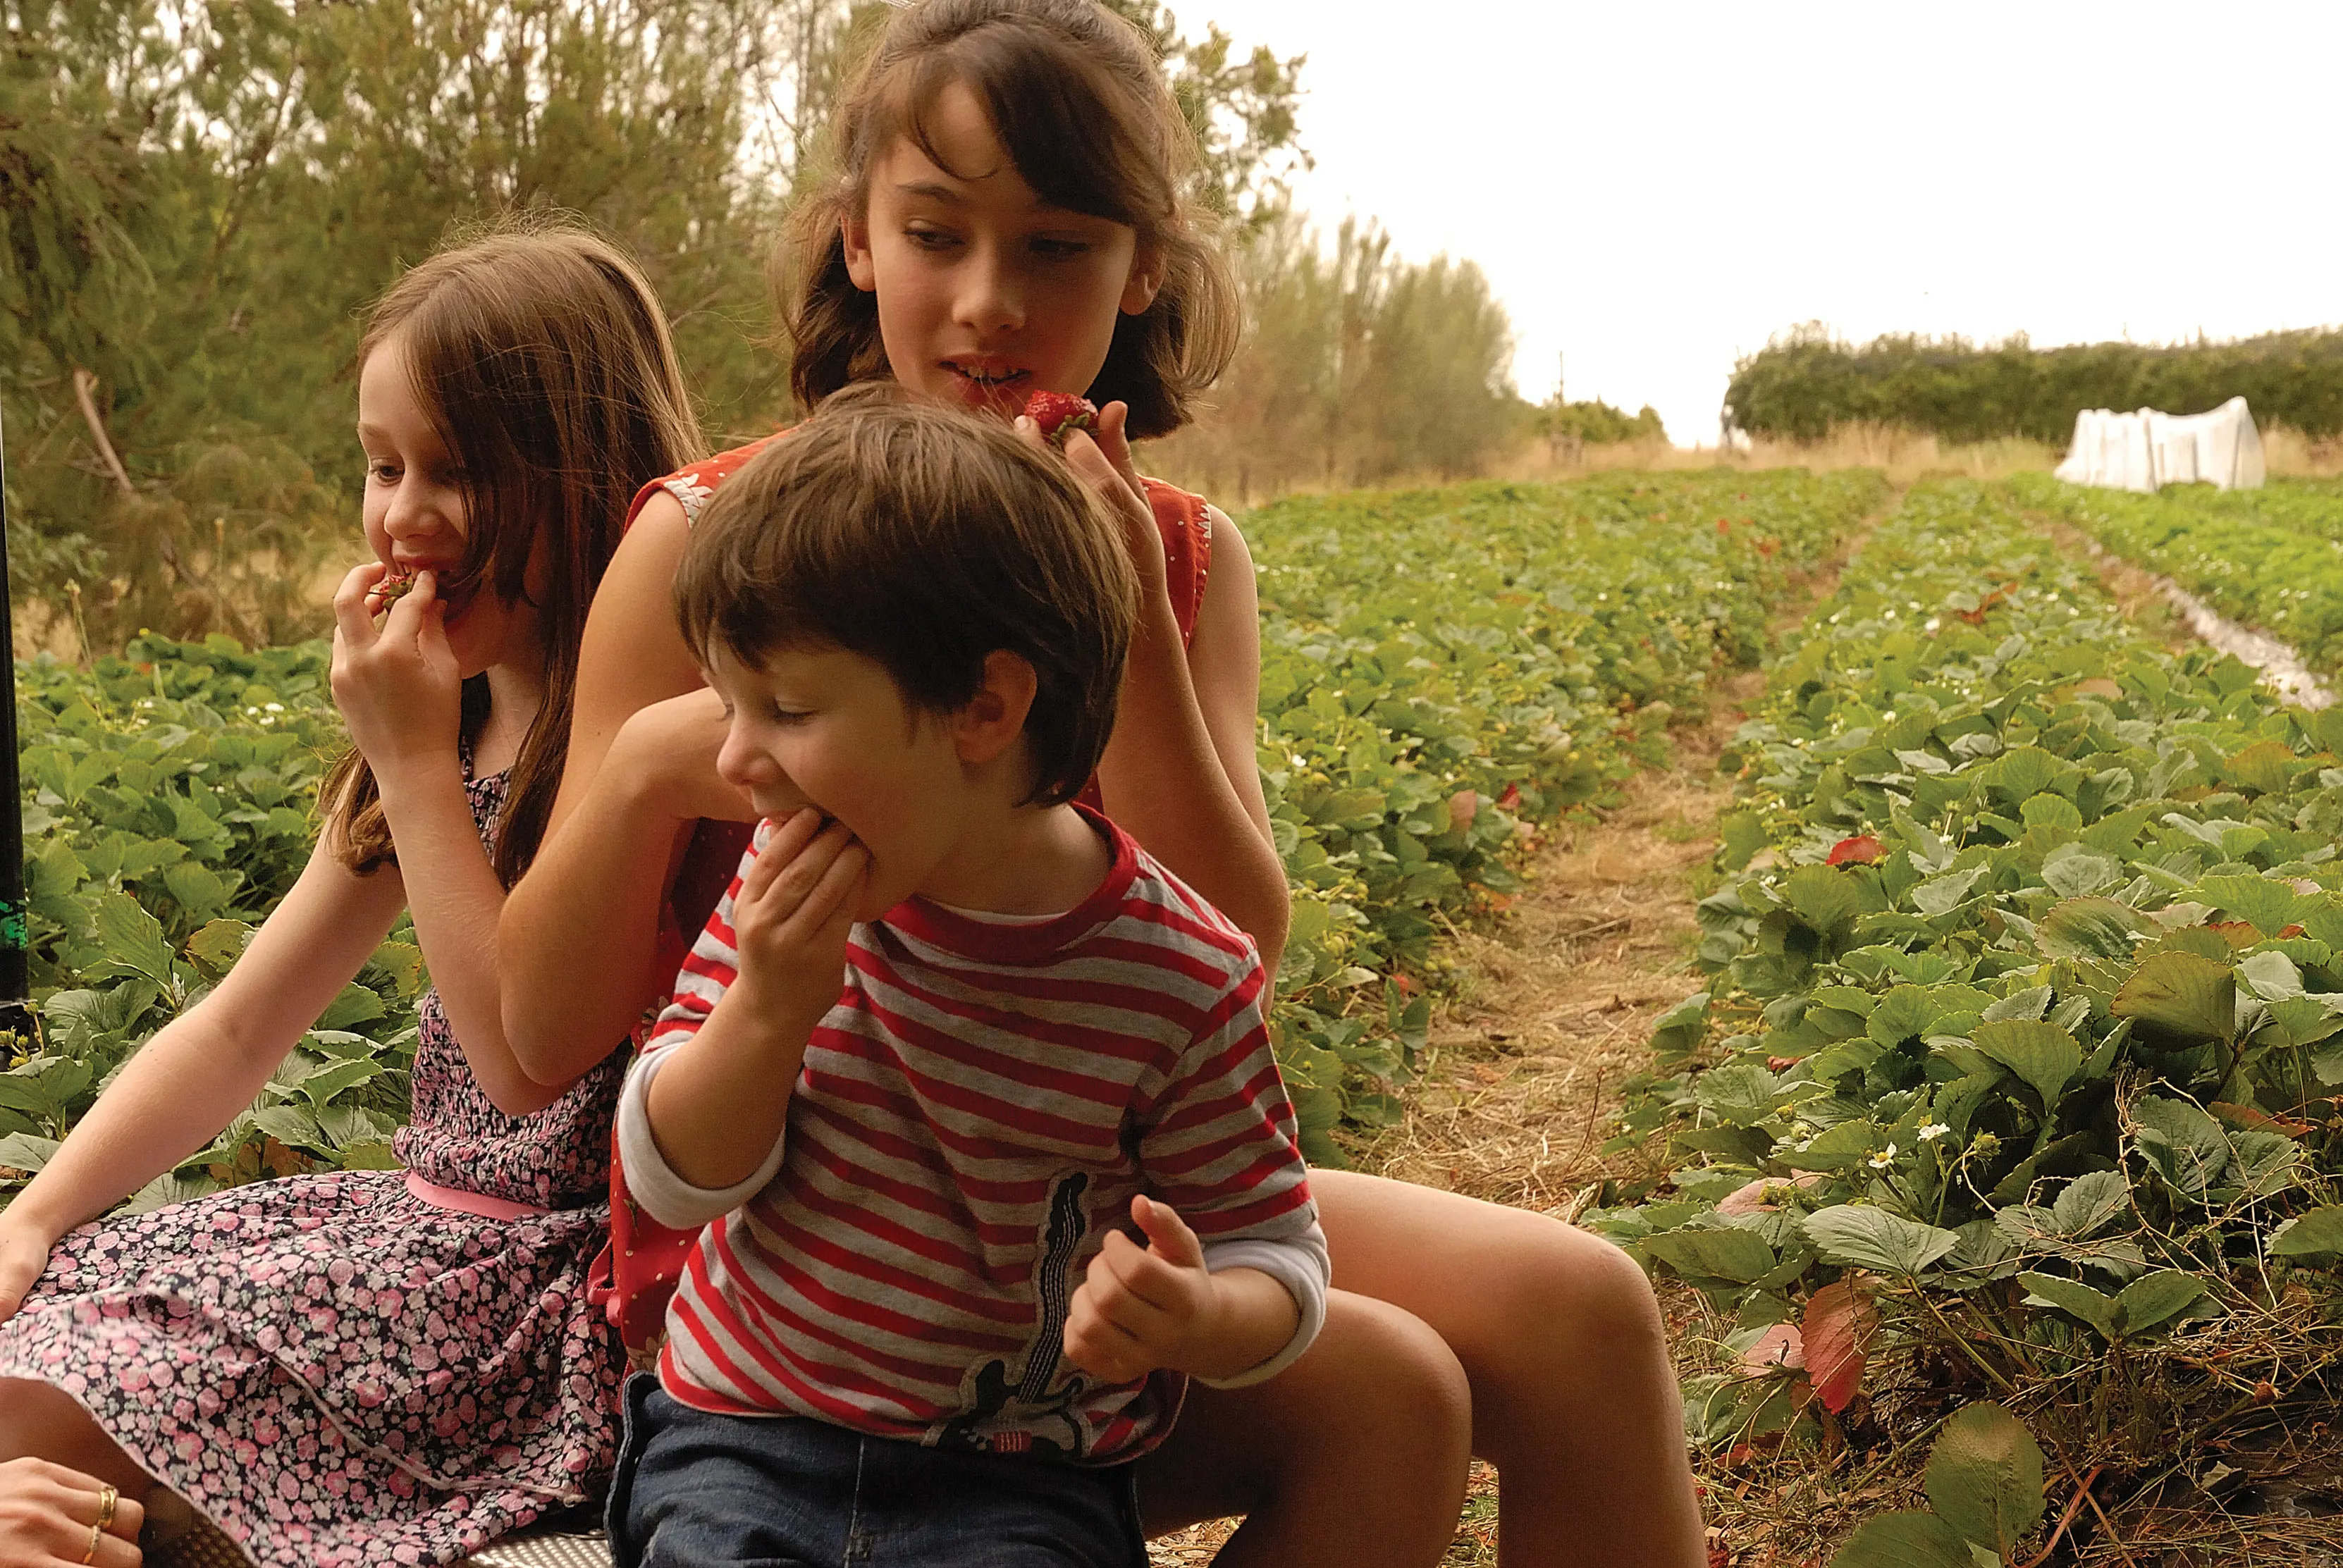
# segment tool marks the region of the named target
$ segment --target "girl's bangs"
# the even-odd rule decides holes
[[[910,60],[896,91],[881,95],[870,123],[867,152],[875,155],[900,136],[910,139],[932,163],[957,179],[971,180],[990,171],[955,169],[939,149],[929,123],[937,101],[954,84],[966,85],[984,108],[996,136],[1026,184],[1052,206],[1130,226],[1147,236],[1156,236],[1172,216],[1175,197],[1163,174],[1161,151],[1148,148],[1134,133],[1149,120],[1110,74],[1052,37],[1015,27],[992,27],[965,35],[950,45]]]

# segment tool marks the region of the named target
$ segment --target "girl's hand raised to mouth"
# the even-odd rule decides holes
[[[1098,495],[1120,524],[1123,541],[1138,575],[1143,602],[1151,605],[1169,597],[1163,540],[1143,483],[1136,470],[1126,433],[1127,404],[1114,400],[1101,409],[1094,427],[1079,427],[1062,431],[1062,447],[1067,461]],[[1046,449],[1054,445],[1030,416],[1020,415],[1014,423],[1018,434],[1031,444]]]
[[[331,690],[357,748],[378,775],[416,764],[452,763],[458,756],[462,678],[450,647],[434,572],[418,571],[377,627],[375,604],[391,569],[376,561],[353,568],[345,578],[334,599],[336,624],[330,671]]]

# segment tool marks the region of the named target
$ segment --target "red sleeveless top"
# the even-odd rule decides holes
[[[664,1310],[697,1232],[669,1230],[636,1208],[626,1188],[614,1127],[611,1168],[611,1278],[607,1311],[636,1365],[648,1365],[664,1333]],[[754,824],[702,820],[660,916],[659,972],[674,973],[729,883],[753,833]],[[1209,572],[1212,539],[1209,507],[1202,498],[1153,479],[1144,479],[1145,491],[1162,540],[1170,601],[1183,643],[1192,640]],[[696,524],[717,488],[770,443],[789,433],[784,429],[648,483],[637,493],[625,521],[628,528],[655,495],[669,494],[682,506],[688,523]],[[1093,808],[1101,804],[1095,778],[1082,796]]]

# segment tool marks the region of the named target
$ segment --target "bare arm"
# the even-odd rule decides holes
[[[5,1212],[8,1228],[26,1227],[45,1250],[60,1235],[96,1216],[202,1148],[248,1107],[301,1036],[365,963],[392,926],[406,899],[399,874],[389,869],[365,879],[349,872],[321,845],[293,888],[220,985],[192,1009],[165,1027],[134,1055],[50,1161]],[[13,1255],[7,1278],[0,1281],[0,1306],[11,1312],[39,1269],[15,1282]]]
[[[435,573],[419,573],[416,588],[397,601],[377,628],[370,596],[386,569],[372,562],[350,571],[334,599],[337,622],[331,677],[333,693],[355,742],[368,760],[395,844],[418,938],[450,1027],[485,1094],[508,1115],[528,1115],[556,1100],[562,1091],[538,1082],[521,1070],[506,1041],[498,1002],[497,930],[506,893],[479,839],[464,784],[459,739],[461,675],[447,636]],[[502,666],[488,675],[496,706],[511,724],[524,723],[540,699],[533,671],[517,678]]]
[[[1212,515],[1212,565],[1192,640],[1183,652],[1168,598],[1157,592],[1144,611],[1121,694],[1117,723],[1098,773],[1108,812],[1154,855],[1254,939],[1267,970],[1274,974],[1290,919],[1287,885],[1270,832],[1256,754],[1259,673],[1258,602],[1250,553],[1235,526],[1215,509]]]
[[[672,581],[689,534],[680,504],[663,493],[648,503],[617,551],[594,599],[584,633],[569,744],[562,783],[538,857],[508,899],[500,923],[501,1012],[506,1036],[522,1070],[544,1083],[567,1083],[603,1059],[673,977],[655,972],[661,909],[693,825],[702,816],[751,817],[751,809],[715,777],[714,755],[721,735],[720,710],[709,698],[700,711],[686,701],[631,724],[640,710],[705,689],[672,611]]]

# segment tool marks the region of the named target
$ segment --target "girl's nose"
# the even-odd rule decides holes
[[[995,246],[974,246],[963,271],[955,310],[961,323],[983,334],[1013,329],[1024,325],[1021,283],[1014,269]]]

